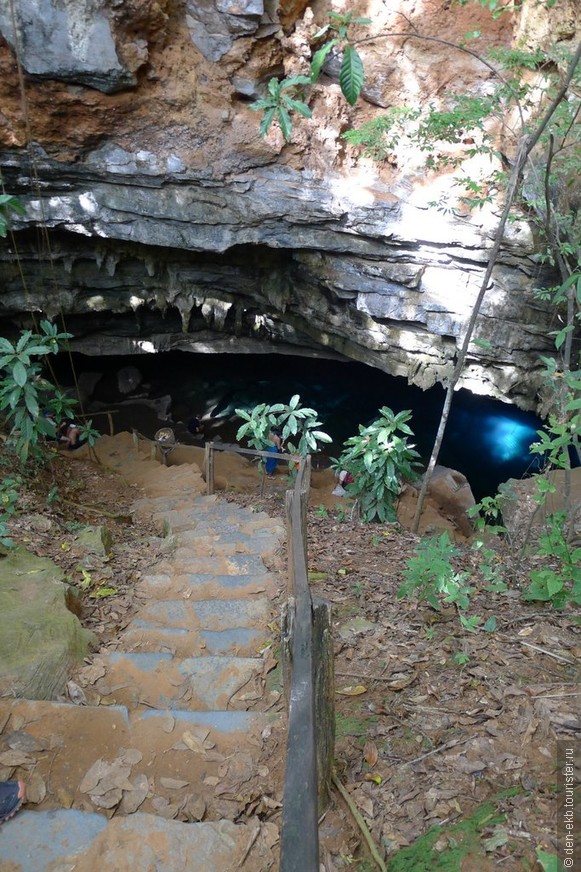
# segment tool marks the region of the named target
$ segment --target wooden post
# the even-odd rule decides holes
[[[331,612],[330,603],[317,597],[313,597],[313,655],[314,667],[316,742],[318,786],[318,804],[319,814],[327,808],[330,800],[335,741],[334,672],[334,657]]]
[[[205,469],[206,475],[207,495],[214,495],[214,460],[213,443],[209,442],[205,442]]]
[[[288,489],[285,493],[285,509],[287,552],[287,590],[289,596],[294,597],[295,592],[294,583],[294,564],[292,543],[293,537],[292,511],[294,496],[294,492]]]
[[[287,601],[283,603],[281,611],[281,655],[282,677],[283,691],[287,712],[290,704],[290,691],[292,680],[292,644],[294,617],[295,603],[294,598],[290,597]]]

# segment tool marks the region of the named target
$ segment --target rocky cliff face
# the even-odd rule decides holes
[[[30,322],[29,312],[64,315],[77,350],[92,354],[122,354],[173,349],[204,351],[278,350],[352,357],[426,388],[445,379],[451,370],[482,276],[497,219],[494,207],[470,214],[434,212],[429,202],[452,194],[452,176],[427,176],[417,155],[403,151],[379,165],[360,159],[339,134],[391,105],[411,105],[464,88],[483,94],[490,88],[490,72],[474,58],[441,43],[403,37],[379,40],[361,48],[367,71],[364,99],[353,109],[340,98],[332,59],[311,98],[314,119],[297,121],[290,146],[273,130],[264,141],[258,135],[258,117],[248,106],[272,75],[304,71],[310,57],[310,40],[325,20],[331,4],[294,2],[178,0],[0,0],[0,165],[6,189],[20,196],[28,208],[12,239],[0,245],[0,319],[5,333]],[[532,289],[546,280],[538,266],[531,229],[524,220],[510,226],[475,335],[490,344],[473,346],[461,387],[533,408],[536,402],[540,354],[550,350],[550,313],[533,299]],[[453,9],[437,0],[405,4],[396,12],[373,0],[355,10],[372,18],[372,31],[417,31],[455,41],[469,30],[486,28],[488,46],[510,44],[519,21],[489,19],[477,6]],[[574,10],[569,24],[560,14],[565,39],[575,27]]]

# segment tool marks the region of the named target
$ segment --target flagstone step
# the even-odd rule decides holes
[[[284,525],[281,519],[272,518],[262,512],[258,513],[244,509],[239,512],[229,513],[225,516],[210,509],[198,511],[197,500],[194,504],[181,509],[171,508],[166,511],[161,507],[154,512],[155,517],[163,516],[172,533],[193,529],[218,533],[227,532],[234,528],[249,534],[262,530],[269,531],[284,532]]]
[[[160,573],[178,574],[183,573],[200,573],[205,574],[214,573],[218,575],[242,575],[247,574],[258,575],[266,573],[267,569],[260,555],[255,554],[212,555],[200,556],[189,547],[179,547],[156,567]]]
[[[120,643],[125,651],[164,651],[183,657],[199,655],[228,655],[251,656],[259,652],[269,641],[270,632],[267,627],[229,627],[219,630],[210,630],[204,629],[190,630],[186,628],[164,627],[142,619],[135,619],[120,637]]]
[[[155,599],[175,599],[182,598],[195,600],[206,599],[225,599],[238,598],[265,593],[269,596],[275,596],[277,589],[274,577],[270,572],[256,576],[250,575],[219,575],[199,573],[187,573],[178,575],[160,574],[144,576],[135,587],[135,593],[140,597]]]
[[[87,698],[93,703],[92,694],[104,701],[112,695],[116,704],[132,709],[144,704],[159,709],[201,710],[244,709],[251,707],[262,697],[262,676],[265,662],[259,657],[208,656],[178,659],[167,653],[154,653],[150,652],[130,653],[118,651],[99,657],[107,673],[87,690]]]
[[[183,823],[140,812],[124,818],[116,817],[111,820],[100,814],[72,809],[61,809],[47,812],[24,811],[3,826],[0,842],[0,868],[14,872],[102,872],[158,872],[221,872],[238,869],[243,862],[245,872],[263,872],[275,866],[278,831],[274,824],[261,822],[255,818],[239,825],[226,820],[203,823]]]
[[[178,548],[187,546],[196,556],[215,555],[233,555],[237,553],[258,554],[262,557],[272,557],[280,544],[280,536],[264,531],[247,534],[235,529],[218,533],[208,530],[202,531],[195,529],[175,534]]]
[[[183,816],[188,819],[215,818],[223,814],[224,785],[241,785],[251,782],[258,789],[273,790],[268,767],[260,766],[264,734],[268,734],[279,715],[235,710],[227,711],[142,710],[131,713],[122,707],[79,706],[43,701],[13,700],[2,704],[0,715],[3,721],[9,716],[0,738],[1,758],[14,761],[5,778],[20,778],[27,783],[30,800],[41,810],[64,807],[96,810],[103,814],[131,814],[138,809],[172,816],[176,804],[184,804]]]
[[[220,631],[225,629],[245,627],[249,628],[266,627],[272,619],[272,605],[269,599],[262,597],[251,599],[240,598],[225,600],[163,600],[147,603],[141,607],[133,621],[128,626],[129,630],[141,620],[159,627],[188,629],[193,632]]]

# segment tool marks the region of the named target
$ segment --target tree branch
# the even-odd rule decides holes
[[[455,388],[461,376],[476,323],[500,250],[508,217],[514,201],[524,166],[529,155],[539,140],[554,113],[566,94],[581,56],[581,41],[577,48],[560,88],[533,133],[521,139],[508,184],[505,202],[481,286],[470,317],[462,345],[458,355],[455,367],[446,390],[445,400],[438,430],[432,452],[419,495],[412,527],[412,532],[417,533],[424,502],[439,454],[447,424]]]

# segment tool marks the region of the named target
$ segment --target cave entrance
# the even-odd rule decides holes
[[[235,413],[235,408],[250,408],[259,403],[288,402],[292,394],[300,394],[301,402],[317,410],[323,428],[334,440],[318,461],[323,464],[340,453],[343,441],[358,432],[358,425],[370,423],[384,404],[396,411],[411,409],[415,444],[425,463],[429,458],[444,401],[444,390],[438,386],[427,392],[362,363],[278,354],[198,354],[183,352],[162,352],[135,356],[96,357],[74,354],[72,359],[82,391],[85,411],[93,416],[93,424],[102,432],[109,432],[103,409],[116,409],[113,418],[115,431],[136,429],[150,439],[161,426],[176,426],[179,441],[188,441],[183,423],[194,414],[203,415],[206,438],[233,441],[240,422]],[[461,390],[455,397],[439,463],[461,471],[468,478],[476,499],[495,494],[499,484],[511,477],[519,478],[531,471],[531,458],[528,451],[542,422],[538,417],[506,404]],[[55,370],[61,385],[70,387],[73,382],[68,354],[57,357]]]

